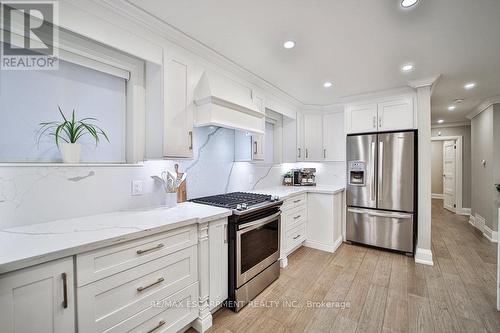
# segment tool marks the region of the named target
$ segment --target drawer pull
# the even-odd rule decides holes
[[[151,333],[155,331],[162,326],[165,325],[166,322],[163,320],[161,320],[156,327],[152,328],[151,330],[147,331],[147,333]]]
[[[300,215],[298,215],[294,217],[294,219],[298,219],[302,216]]]
[[[294,240],[298,239],[301,235],[300,234],[294,237],[293,238]]]
[[[164,281],[165,279],[162,277],[157,280],[157,281],[150,284],[144,287],[138,287],[137,290],[139,292],[141,292],[147,289]]]
[[[141,249],[136,251],[138,255],[142,254],[159,249],[165,246],[163,245],[165,244],[161,243],[156,246],[148,249],[143,250]]]
[[[61,278],[62,276],[63,284],[63,300],[62,305],[64,309],[68,308],[68,297],[67,280],[67,275],[66,273],[62,273]]]
[[[301,202],[301,199],[297,200],[294,200],[293,203],[297,203]]]

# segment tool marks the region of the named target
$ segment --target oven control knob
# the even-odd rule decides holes
[[[242,205],[241,204],[237,204],[236,209],[238,210],[242,210]]]
[[[274,196],[272,199],[272,201],[279,201],[279,196]]]
[[[248,207],[246,203],[242,203],[241,206],[242,210],[246,210]]]

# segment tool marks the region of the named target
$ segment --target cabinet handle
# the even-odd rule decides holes
[[[150,284],[146,286],[142,287],[138,287],[137,290],[139,292],[141,292],[147,289],[164,281],[165,279],[162,277],[160,277],[157,281]]]
[[[190,141],[189,150],[193,150],[193,133],[194,132],[190,131],[189,132]]]
[[[373,128],[376,128],[377,127],[376,116],[373,116]]]
[[[302,200],[300,199],[298,200],[293,201],[293,203],[298,203]]]
[[[66,273],[62,273],[61,278],[62,276],[63,284],[63,300],[62,305],[64,309],[68,308],[68,300],[67,283],[67,275]]]
[[[258,148],[257,141],[254,141],[254,155],[258,154],[257,153]]]
[[[306,147],[305,152],[305,157],[308,158],[308,150]]]
[[[157,326],[146,332],[147,333],[151,333],[155,331],[162,326],[165,325],[166,322],[163,320],[161,320],[158,324]]]
[[[380,117],[379,120],[379,126],[381,129],[382,125],[382,117]]]
[[[294,237],[292,238],[295,240],[301,236],[300,234]]]
[[[301,158],[301,148],[297,148],[298,150],[298,158]]]
[[[227,244],[228,242],[228,233],[227,224],[224,224],[224,243]]]
[[[298,215],[293,218],[296,219],[297,219],[301,217],[301,215]]]
[[[323,149],[323,157],[326,158],[326,149]]]
[[[165,244],[161,243],[156,246],[148,249],[143,249],[145,250],[141,249],[137,250],[136,253],[140,255],[141,254],[142,254],[159,249],[165,246],[163,245]]]

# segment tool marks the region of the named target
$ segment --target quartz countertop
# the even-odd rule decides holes
[[[121,211],[113,213],[61,220],[0,230],[0,274],[26,267],[119,243],[192,224],[206,222],[226,217],[233,213],[229,210],[216,207],[187,202],[171,208],[157,208],[153,209]]]
[[[266,194],[279,197],[282,199],[286,199],[295,195],[306,193],[311,193],[334,194],[339,193],[345,190],[345,185],[322,185],[320,186],[280,186],[258,189],[251,191],[254,193],[259,193]]]

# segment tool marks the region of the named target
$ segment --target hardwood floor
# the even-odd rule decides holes
[[[455,215],[441,208],[442,201],[433,201],[432,241],[434,266],[426,266],[415,264],[413,259],[401,255],[358,246],[343,244],[334,255],[304,247],[296,251],[289,259],[289,266],[281,271],[281,277],[255,299],[254,306],[247,306],[237,314],[225,309],[220,310],[214,315],[213,326],[209,332],[431,332],[500,332],[500,312],[496,312],[496,244],[491,243],[468,224],[468,217]],[[322,301],[339,302],[331,303],[331,307],[320,306]]]

